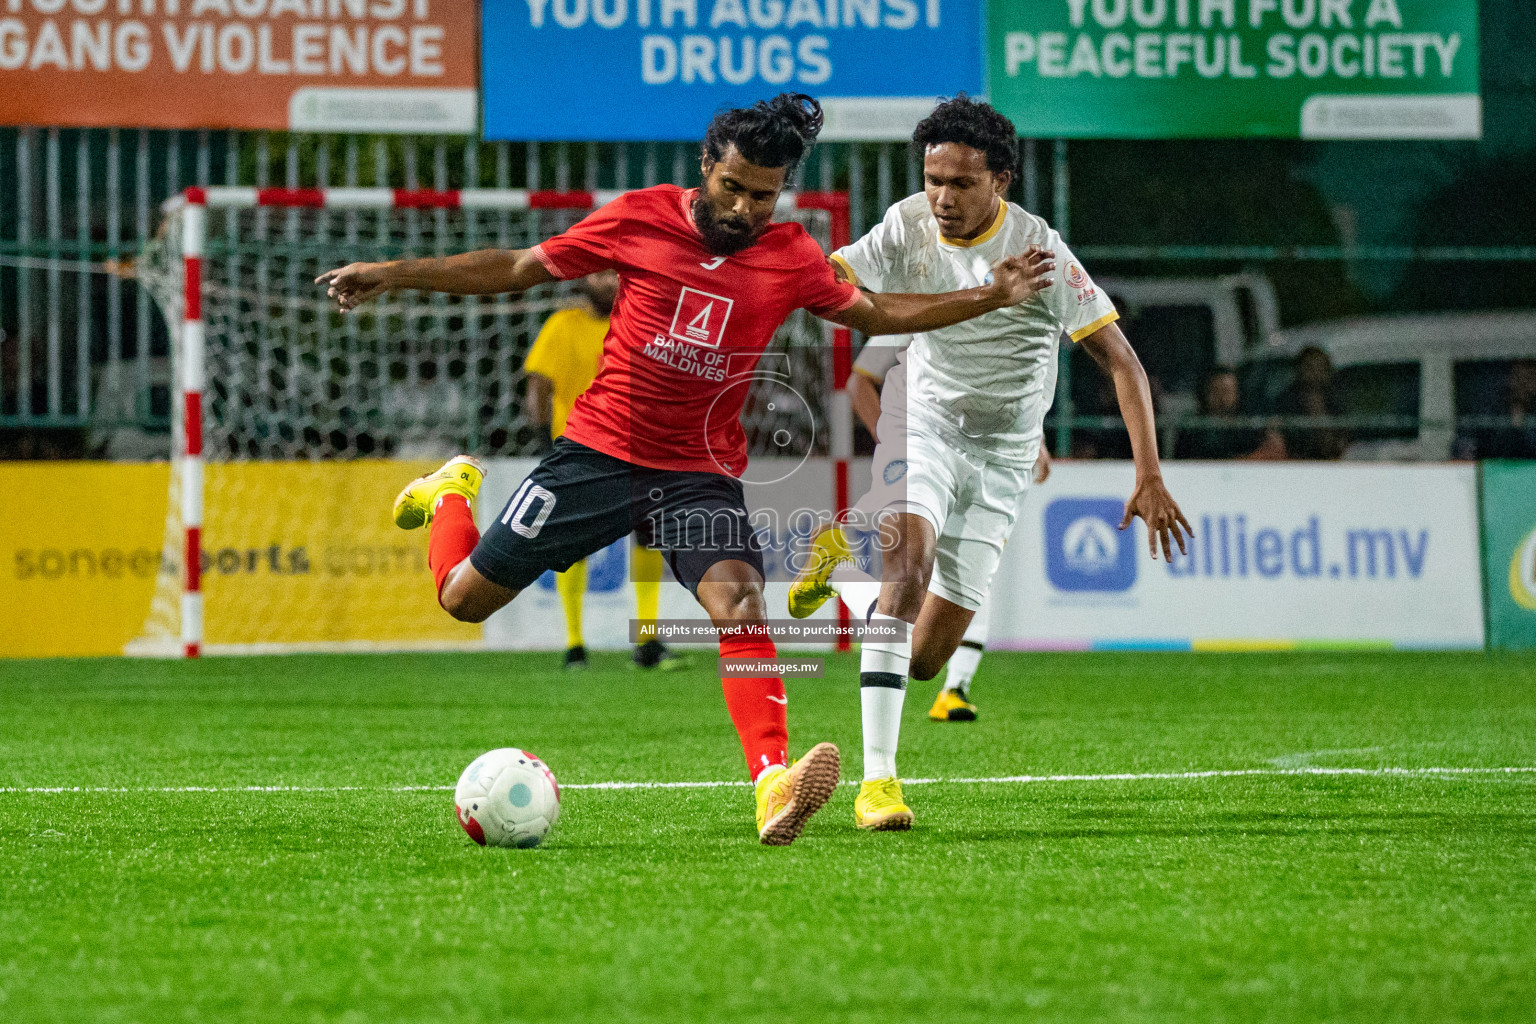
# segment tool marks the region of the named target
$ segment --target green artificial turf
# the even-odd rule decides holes
[[[479,849],[457,829],[448,791],[398,791],[403,786],[449,786],[475,754],[519,744],[542,755],[564,783],[737,780],[744,770],[709,658],[681,674],[638,674],[619,656],[598,656],[590,674],[560,675],[555,656],[483,654],[0,663],[0,810],[0,1021],[41,1021],[1203,1021],[1528,1021],[1536,1017],[1536,774],[1250,775],[1211,778],[929,783],[907,787],[918,823],[911,834],[861,834],[852,826],[853,787],[844,787],[790,849],[757,846],[747,788],[566,790],[563,815],[547,846],[530,852]],[[908,700],[901,767],[912,779],[1345,767],[1536,768],[1536,658],[1469,655],[990,655],[977,681],[978,723],[935,726],[924,717],[935,684],[914,684]],[[851,778],[860,766],[855,660],[832,658],[826,679],[790,682],[791,746],[837,741]],[[41,793],[27,787],[219,787],[310,786],[309,791]]]

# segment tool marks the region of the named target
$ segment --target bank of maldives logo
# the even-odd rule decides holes
[[[1124,514],[1124,502],[1114,498],[1065,498],[1053,501],[1045,508],[1045,543],[1047,579],[1057,590],[1077,592],[1121,592],[1129,590],[1136,581],[1135,545],[1131,533],[1116,529]]]
[[[674,339],[711,348],[719,348],[733,304],[731,299],[690,288],[684,287],[680,295],[669,334]]]
[[[1516,548],[1510,564],[1509,583],[1511,595],[1518,605],[1528,610],[1536,611],[1536,529],[1533,529]]]

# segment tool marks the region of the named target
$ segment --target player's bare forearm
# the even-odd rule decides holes
[[[349,310],[379,295],[399,290],[433,291],[461,295],[483,295],[519,292],[556,279],[530,250],[507,250],[487,249],[453,256],[377,263],[356,263],[327,272],[316,279],[316,283],[327,285],[329,297],[335,298],[343,311]]]
[[[1144,370],[1132,347],[1116,324],[1112,323],[1079,341],[1082,346],[1114,383],[1120,411],[1129,433],[1138,479],[1161,477],[1155,429],[1155,417],[1150,386]]]
[[[954,325],[1002,308],[1010,304],[992,288],[977,288],[935,295],[909,294],[879,294],[865,293],[856,305],[828,319],[872,336],[914,333],[936,330]]]
[[[1033,247],[1027,252],[1001,261],[992,267],[992,282],[983,287],[938,294],[864,293],[850,308],[825,318],[870,335],[921,333],[945,328],[1027,300],[1052,284],[1051,274],[1055,268],[1053,252]]]
[[[852,408],[862,424],[878,442],[878,437],[876,429],[880,414],[880,391],[873,379],[856,370],[849,378],[847,388]]]
[[[1171,560],[1175,544],[1180,552],[1187,553],[1186,537],[1192,537],[1193,532],[1187,520],[1163,482],[1157,448],[1152,397],[1147,377],[1133,349],[1116,324],[1112,323],[1079,341],[1099,366],[1114,382],[1121,414],[1129,432],[1136,469],[1136,488],[1127,504],[1121,528],[1129,526],[1134,517],[1140,516],[1147,523],[1150,552],[1156,559],[1160,543],[1165,560]]]
[[[392,287],[466,295],[494,294],[524,291],[539,284],[551,282],[554,278],[530,250],[510,250],[487,249],[446,257],[409,260],[389,264]]]

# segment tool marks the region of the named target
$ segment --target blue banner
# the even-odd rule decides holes
[[[482,61],[485,136],[489,139],[655,141],[695,140],[719,107],[745,105],[783,91],[806,92],[821,99],[827,111],[826,139],[894,139],[904,137],[941,95],[983,90],[981,0],[483,0]]]

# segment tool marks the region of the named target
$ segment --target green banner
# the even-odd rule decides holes
[[[1496,649],[1536,649],[1536,462],[1493,461],[1482,464],[1483,551],[1489,647]]]
[[[1103,138],[1274,137],[1321,139],[1478,139],[1482,133],[1476,0],[991,0],[987,64],[990,99],[1029,137]]]

